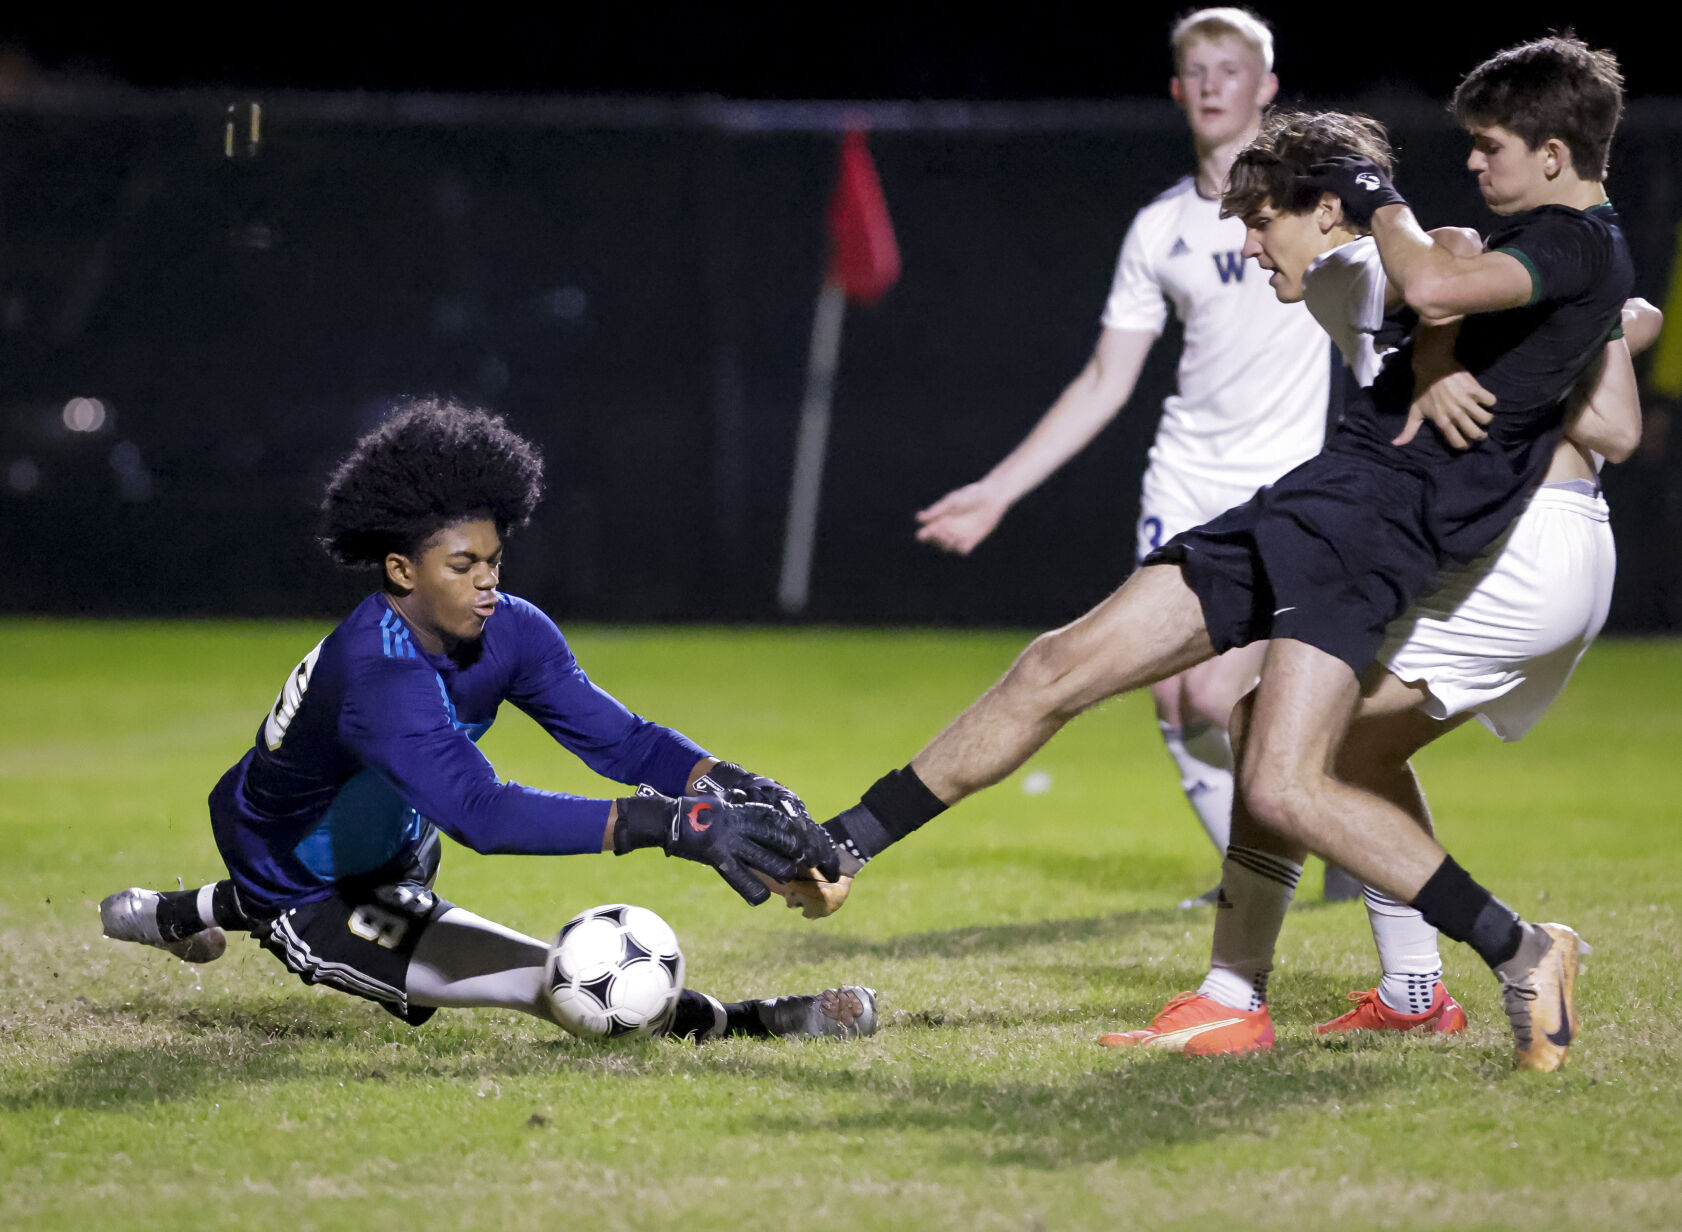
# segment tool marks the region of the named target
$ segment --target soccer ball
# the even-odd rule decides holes
[[[674,931],[662,918],[644,907],[612,903],[581,912],[564,926],[549,950],[544,981],[557,1022],[572,1034],[584,1038],[654,1035],[670,1026],[683,986],[685,963]]]

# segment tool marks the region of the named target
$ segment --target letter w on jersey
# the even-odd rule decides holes
[[[1227,251],[1210,254],[1223,284],[1242,280],[1244,268],[1244,261],[1241,251]]]

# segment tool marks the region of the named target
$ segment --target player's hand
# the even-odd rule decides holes
[[[1404,429],[1391,443],[1397,446],[1405,445],[1413,439],[1424,422],[1431,421],[1452,448],[1463,450],[1487,437],[1485,429],[1494,417],[1492,410],[1497,399],[1463,368],[1456,366],[1446,371],[1427,372],[1415,365],[1415,394]]]
[[[1342,200],[1345,218],[1359,227],[1368,227],[1376,209],[1393,204],[1405,205],[1406,201],[1395,188],[1387,173],[1371,160],[1360,155],[1339,155],[1309,167],[1305,179],[1311,187],[1336,195]]]
[[[1009,508],[1009,503],[996,496],[983,481],[959,487],[915,515],[920,525],[916,535],[917,541],[929,543],[955,554],[966,555],[990,535]]]
[[[755,906],[769,899],[770,893],[758,872],[778,881],[791,881],[813,862],[807,858],[813,843],[807,831],[818,828],[769,805],[727,802],[717,797],[702,796],[668,797],[643,787],[636,796],[618,799],[613,843],[616,855],[644,847],[659,847],[668,854],[712,866],[745,901]]]
[[[853,879],[849,874],[835,879],[826,879],[814,868],[801,875],[787,881],[776,881],[762,874],[757,874],[772,892],[781,895],[790,909],[801,909],[806,919],[819,919],[835,913],[844,905]]]
[[[833,839],[815,823],[800,796],[775,779],[753,773],[734,763],[720,761],[695,780],[694,787],[699,794],[715,794],[733,804],[754,803],[766,805],[781,811],[795,823],[804,837],[806,845],[800,858],[802,867],[815,867],[829,880],[839,875],[839,858]]]

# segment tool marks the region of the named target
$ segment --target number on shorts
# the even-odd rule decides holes
[[[1161,547],[1162,543],[1163,524],[1160,518],[1149,516],[1141,519],[1141,528],[1145,532],[1150,549],[1154,550]]]
[[[373,905],[361,905],[350,917],[348,927],[353,934],[387,949],[395,949],[401,945],[411,922],[403,916]]]

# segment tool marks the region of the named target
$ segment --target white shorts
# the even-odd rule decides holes
[[[1259,486],[1228,483],[1175,473],[1152,462],[1142,480],[1139,518],[1136,529],[1135,564],[1175,535],[1203,524],[1232,508],[1250,501]]]
[[[1562,689],[1607,617],[1615,572],[1615,552],[1605,499],[1558,486],[1540,488],[1503,538],[1478,561],[1442,576],[1436,590],[1391,624],[1377,661],[1406,683],[1422,682],[1431,694],[1423,710],[1434,718],[1445,719],[1471,711],[1502,741],[1518,740],[1536,723]]]

